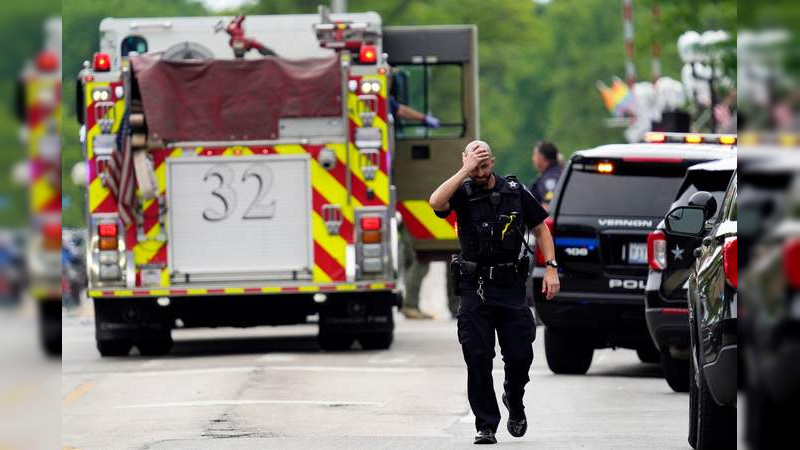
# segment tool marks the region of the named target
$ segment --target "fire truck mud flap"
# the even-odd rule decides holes
[[[362,293],[353,293],[347,296],[329,298],[320,310],[319,317],[319,332],[318,341],[322,349],[328,351],[349,349],[355,340],[359,341],[363,349],[370,350],[389,349],[393,340],[394,323],[392,309],[399,300],[396,293],[391,292],[366,292]]]
[[[171,330],[172,325],[169,318],[162,308],[158,306],[155,299],[140,299],[127,301],[116,299],[96,299],[95,304],[95,326],[97,346],[102,356],[126,356],[135,345],[142,355],[159,355],[168,353],[172,347]]]

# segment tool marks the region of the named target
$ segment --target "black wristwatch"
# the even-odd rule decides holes
[[[549,260],[545,262],[546,267],[547,266],[552,267],[557,269],[558,267],[558,263],[553,259],[554,260]]]

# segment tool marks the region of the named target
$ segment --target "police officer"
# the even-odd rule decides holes
[[[457,287],[461,300],[458,316],[458,338],[468,370],[468,394],[470,405],[476,419],[476,444],[496,444],[495,434],[500,421],[500,414],[493,386],[492,373],[496,333],[498,337],[505,366],[503,402],[509,412],[507,427],[512,436],[519,437],[525,434],[527,424],[523,403],[524,387],[529,380],[528,374],[533,357],[532,343],[535,337],[535,325],[531,311],[525,301],[525,282],[529,260],[527,255],[521,252],[526,228],[532,230],[547,261],[547,268],[542,291],[549,300],[559,291],[559,282],[554,255],[554,244],[548,228],[543,222],[548,215],[527,189],[512,176],[504,178],[493,173],[494,159],[490,146],[482,141],[472,141],[463,151],[461,169],[436,189],[428,201],[438,217],[444,217],[452,210],[456,211],[462,253],[454,258],[453,264],[458,270]]]
[[[553,199],[555,189],[562,172],[562,165],[560,162],[560,154],[555,144],[548,141],[541,141],[535,146],[532,157],[532,161],[535,169],[539,173],[539,177],[531,184],[530,189],[534,196],[542,205],[547,211],[549,208],[549,203]]]

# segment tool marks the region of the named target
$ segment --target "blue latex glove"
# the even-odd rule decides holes
[[[439,128],[441,127],[440,120],[437,118],[431,115],[426,115],[423,121],[426,127],[431,128]]]

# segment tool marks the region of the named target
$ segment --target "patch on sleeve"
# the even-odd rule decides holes
[[[545,187],[548,191],[554,191],[555,188],[558,180],[551,178],[544,181],[546,182],[544,183]]]

